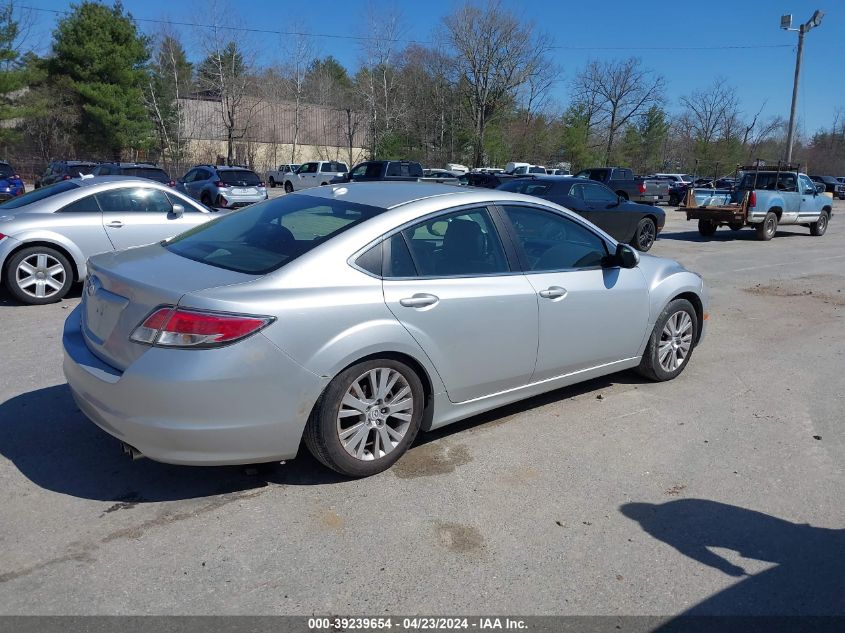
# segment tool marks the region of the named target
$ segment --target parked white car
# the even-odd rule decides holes
[[[284,188],[287,193],[329,184],[335,178],[344,176],[350,171],[346,163],[337,161],[313,161],[302,164],[295,172],[287,173],[284,178]]]
[[[273,188],[284,183],[285,178],[296,171],[301,166],[298,164],[280,164],[276,170],[268,170],[266,176],[266,180],[269,186]]]

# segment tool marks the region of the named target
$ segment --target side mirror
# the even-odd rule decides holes
[[[636,267],[640,260],[638,253],[630,246],[626,244],[618,243],[614,254],[604,258],[603,263],[604,267],[619,267],[629,269]]]
[[[820,183],[816,185],[814,194],[823,193],[826,191],[826,187],[824,184]]]
[[[169,216],[173,218],[179,218],[183,216],[185,209],[183,205],[179,204],[174,204],[170,213]]]

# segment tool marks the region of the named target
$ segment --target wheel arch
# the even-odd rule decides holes
[[[780,223],[783,210],[780,206],[775,205],[775,206],[770,207],[767,212],[773,212],[776,216],[778,221]]]
[[[39,246],[50,248],[59,252],[68,259],[71,266],[75,282],[81,281],[83,277],[82,271],[85,270],[85,263],[80,254],[75,253],[72,249],[62,243],[42,238],[23,241],[12,250],[8,254],[3,262],[4,273],[10,259],[17,253],[27,248]]]
[[[699,295],[691,291],[686,291],[674,296],[667,304],[677,299],[684,299],[690,302],[693,306],[695,310],[698,322],[698,326],[696,334],[696,345],[701,338],[703,330],[704,312],[703,301]]]

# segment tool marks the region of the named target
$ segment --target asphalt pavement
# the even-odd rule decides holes
[[[806,228],[784,228],[772,242],[757,242],[752,231],[721,229],[707,241],[675,210],[652,253],[675,258],[704,276],[712,291],[709,331],[681,378],[655,385],[628,371],[554,392],[424,435],[392,470],[366,480],[346,480],[328,472],[305,453],[288,464],[257,467],[191,468],[128,460],[117,444],[76,409],[62,375],[60,343],[63,320],[79,300],[79,290],[57,305],[17,306],[4,290],[0,298],[0,614],[609,614],[845,614],[845,334],[845,203],[838,202],[827,235],[812,238]]]

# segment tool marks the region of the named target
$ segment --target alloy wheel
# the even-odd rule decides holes
[[[639,250],[648,251],[655,241],[655,234],[656,230],[653,222],[649,221],[643,224],[640,231],[637,239]]]
[[[658,346],[658,361],[663,371],[674,372],[681,366],[688,355],[692,346],[693,332],[693,323],[689,314],[683,310],[679,310],[670,316],[662,330],[660,342]]]
[[[346,452],[357,460],[372,461],[391,453],[406,435],[411,424],[415,404],[410,385],[404,376],[393,368],[379,367],[367,371],[354,380],[341,401],[336,424],[339,439]]]
[[[67,272],[63,264],[53,256],[45,253],[34,253],[20,261],[15,272],[15,280],[18,287],[22,292],[29,296],[40,299],[51,297],[62,290],[66,281]]]

